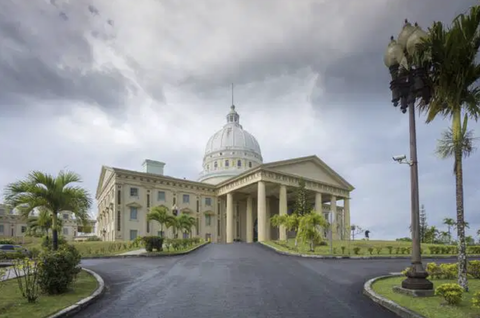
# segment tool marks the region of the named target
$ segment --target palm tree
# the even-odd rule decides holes
[[[449,243],[450,241],[450,235],[449,231],[442,231],[438,234],[440,235],[440,240],[444,243]]]
[[[53,222],[51,214],[47,209],[41,208],[39,211],[38,215],[30,216],[27,221],[27,224],[29,232],[34,235],[40,233],[45,234],[48,242],[49,231],[52,229],[52,222]],[[57,219],[57,230],[61,230],[63,223],[61,219]]]
[[[323,238],[322,233],[322,228],[326,228],[330,225],[328,223],[322,215],[313,211],[313,212],[308,213],[301,216],[300,219],[297,237],[300,241],[305,242],[309,242],[310,247],[310,251],[313,252],[315,247],[315,244],[321,242]]]
[[[300,220],[300,216],[296,213],[289,214],[291,215],[285,214],[281,215],[277,214],[271,217],[271,224],[276,227],[280,227],[281,226],[285,227],[286,232],[287,231],[294,231],[298,233],[299,226]],[[295,247],[299,246],[298,245],[298,239],[296,235],[295,242]]]
[[[458,264],[458,284],[468,291],[464,214],[463,173],[462,160],[465,154],[465,139],[467,128],[467,117],[477,120],[480,114],[480,88],[474,85],[480,77],[480,66],[476,60],[477,53],[480,47],[480,34],[478,30],[480,26],[480,6],[473,6],[468,13],[457,16],[450,28],[445,28],[441,22],[435,22],[429,30],[429,34],[419,46],[418,53],[414,58],[429,70],[429,81],[433,90],[431,99],[429,103],[420,103],[419,108],[427,113],[426,123],[432,122],[438,115],[451,119],[451,153],[454,159],[454,168],[456,187],[457,232],[459,245]],[[462,124],[462,113],[465,117]]]
[[[147,215],[147,220],[148,222],[153,221],[157,221],[160,225],[160,230],[163,237],[164,230],[164,226],[165,226],[170,223],[171,219],[176,217],[172,215],[168,214],[168,210],[166,207],[162,206],[154,206]]]
[[[19,211],[24,218],[28,219],[35,209],[43,209],[49,212],[52,218],[52,227],[53,247],[54,251],[58,249],[58,213],[62,211],[71,211],[77,219],[81,220],[86,223],[88,216],[88,210],[91,206],[92,202],[88,191],[80,187],[71,184],[78,183],[82,181],[79,175],[73,172],[60,171],[57,177],[38,171],[32,171],[25,179],[7,185],[4,194],[6,203]]]
[[[443,220],[443,224],[446,225],[447,225],[448,241],[448,243],[451,243],[452,239],[451,232],[451,227],[452,229],[455,225],[455,221],[451,218],[444,218]]]
[[[193,229],[191,228],[196,226],[196,218],[190,216],[186,214],[182,214],[178,216],[177,215],[178,229],[184,233],[184,237],[186,233],[191,234],[192,230]]]

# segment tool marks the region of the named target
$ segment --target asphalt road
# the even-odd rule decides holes
[[[373,277],[401,271],[409,264],[409,260],[325,260],[283,256],[258,244],[235,243],[227,245],[211,244],[185,256],[157,258],[138,258],[87,260],[83,261],[82,265],[99,273],[105,280],[107,291],[101,299],[74,317],[103,318],[107,317],[144,318],[156,317],[163,318],[231,318],[238,317],[245,318],[282,317],[295,318],[312,317],[345,318],[349,317],[388,318],[396,316],[374,303],[362,294],[364,282]]]

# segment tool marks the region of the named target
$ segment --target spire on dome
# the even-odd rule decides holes
[[[239,123],[239,114],[236,112],[234,102],[234,86],[232,82],[232,100],[231,111],[227,114],[226,119],[227,117],[227,124],[235,124],[240,126]]]

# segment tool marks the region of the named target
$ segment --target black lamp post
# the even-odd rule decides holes
[[[410,161],[404,162],[410,164],[411,184],[411,208],[412,240],[411,270],[407,273],[407,277],[402,283],[402,288],[412,290],[433,290],[433,284],[427,279],[428,275],[422,264],[421,255],[420,229],[419,218],[419,202],[418,169],[416,137],[415,114],[415,104],[417,99],[421,99],[422,103],[428,104],[431,96],[431,88],[428,84],[426,70],[419,65],[414,65],[411,57],[415,54],[418,47],[424,37],[429,35],[416,24],[413,26],[406,20],[396,42],[393,36],[392,36],[384,57],[385,64],[389,69],[392,79],[390,86],[392,93],[392,103],[396,107],[400,104],[401,113],[406,113],[408,107],[409,113],[410,151]]]

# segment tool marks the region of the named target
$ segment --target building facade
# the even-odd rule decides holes
[[[97,235],[105,240],[132,240],[140,236],[159,235],[162,230],[160,224],[154,221],[147,222],[147,214],[153,206],[163,206],[172,214],[185,213],[195,218],[197,224],[192,230],[192,235],[221,243],[230,243],[237,240],[247,242],[286,239],[288,232],[271,226],[270,219],[273,215],[291,213],[295,197],[295,191],[301,179],[306,181],[307,199],[317,212],[325,216],[332,224],[330,233],[334,239],[349,239],[350,229],[350,193],[355,188],[316,156],[311,156],[268,163],[264,163],[260,147],[256,139],[240,125],[240,117],[233,106],[227,116],[227,124],[210,138],[206,147],[202,171],[197,182],[164,175],[165,163],[152,160],[145,160],[142,172],[102,166],[96,197],[98,204]],[[172,237],[172,229],[162,229],[166,237]]]
[[[0,204],[0,238],[20,240],[28,235],[28,227],[27,220],[20,215],[14,213],[14,211],[3,204]],[[63,236],[67,240],[73,240],[77,236],[79,232],[82,232],[82,225],[78,224],[77,220],[73,217],[71,212],[67,211],[63,211],[57,215],[62,221],[62,229],[59,235]],[[89,226],[93,227],[95,223],[92,219]]]

